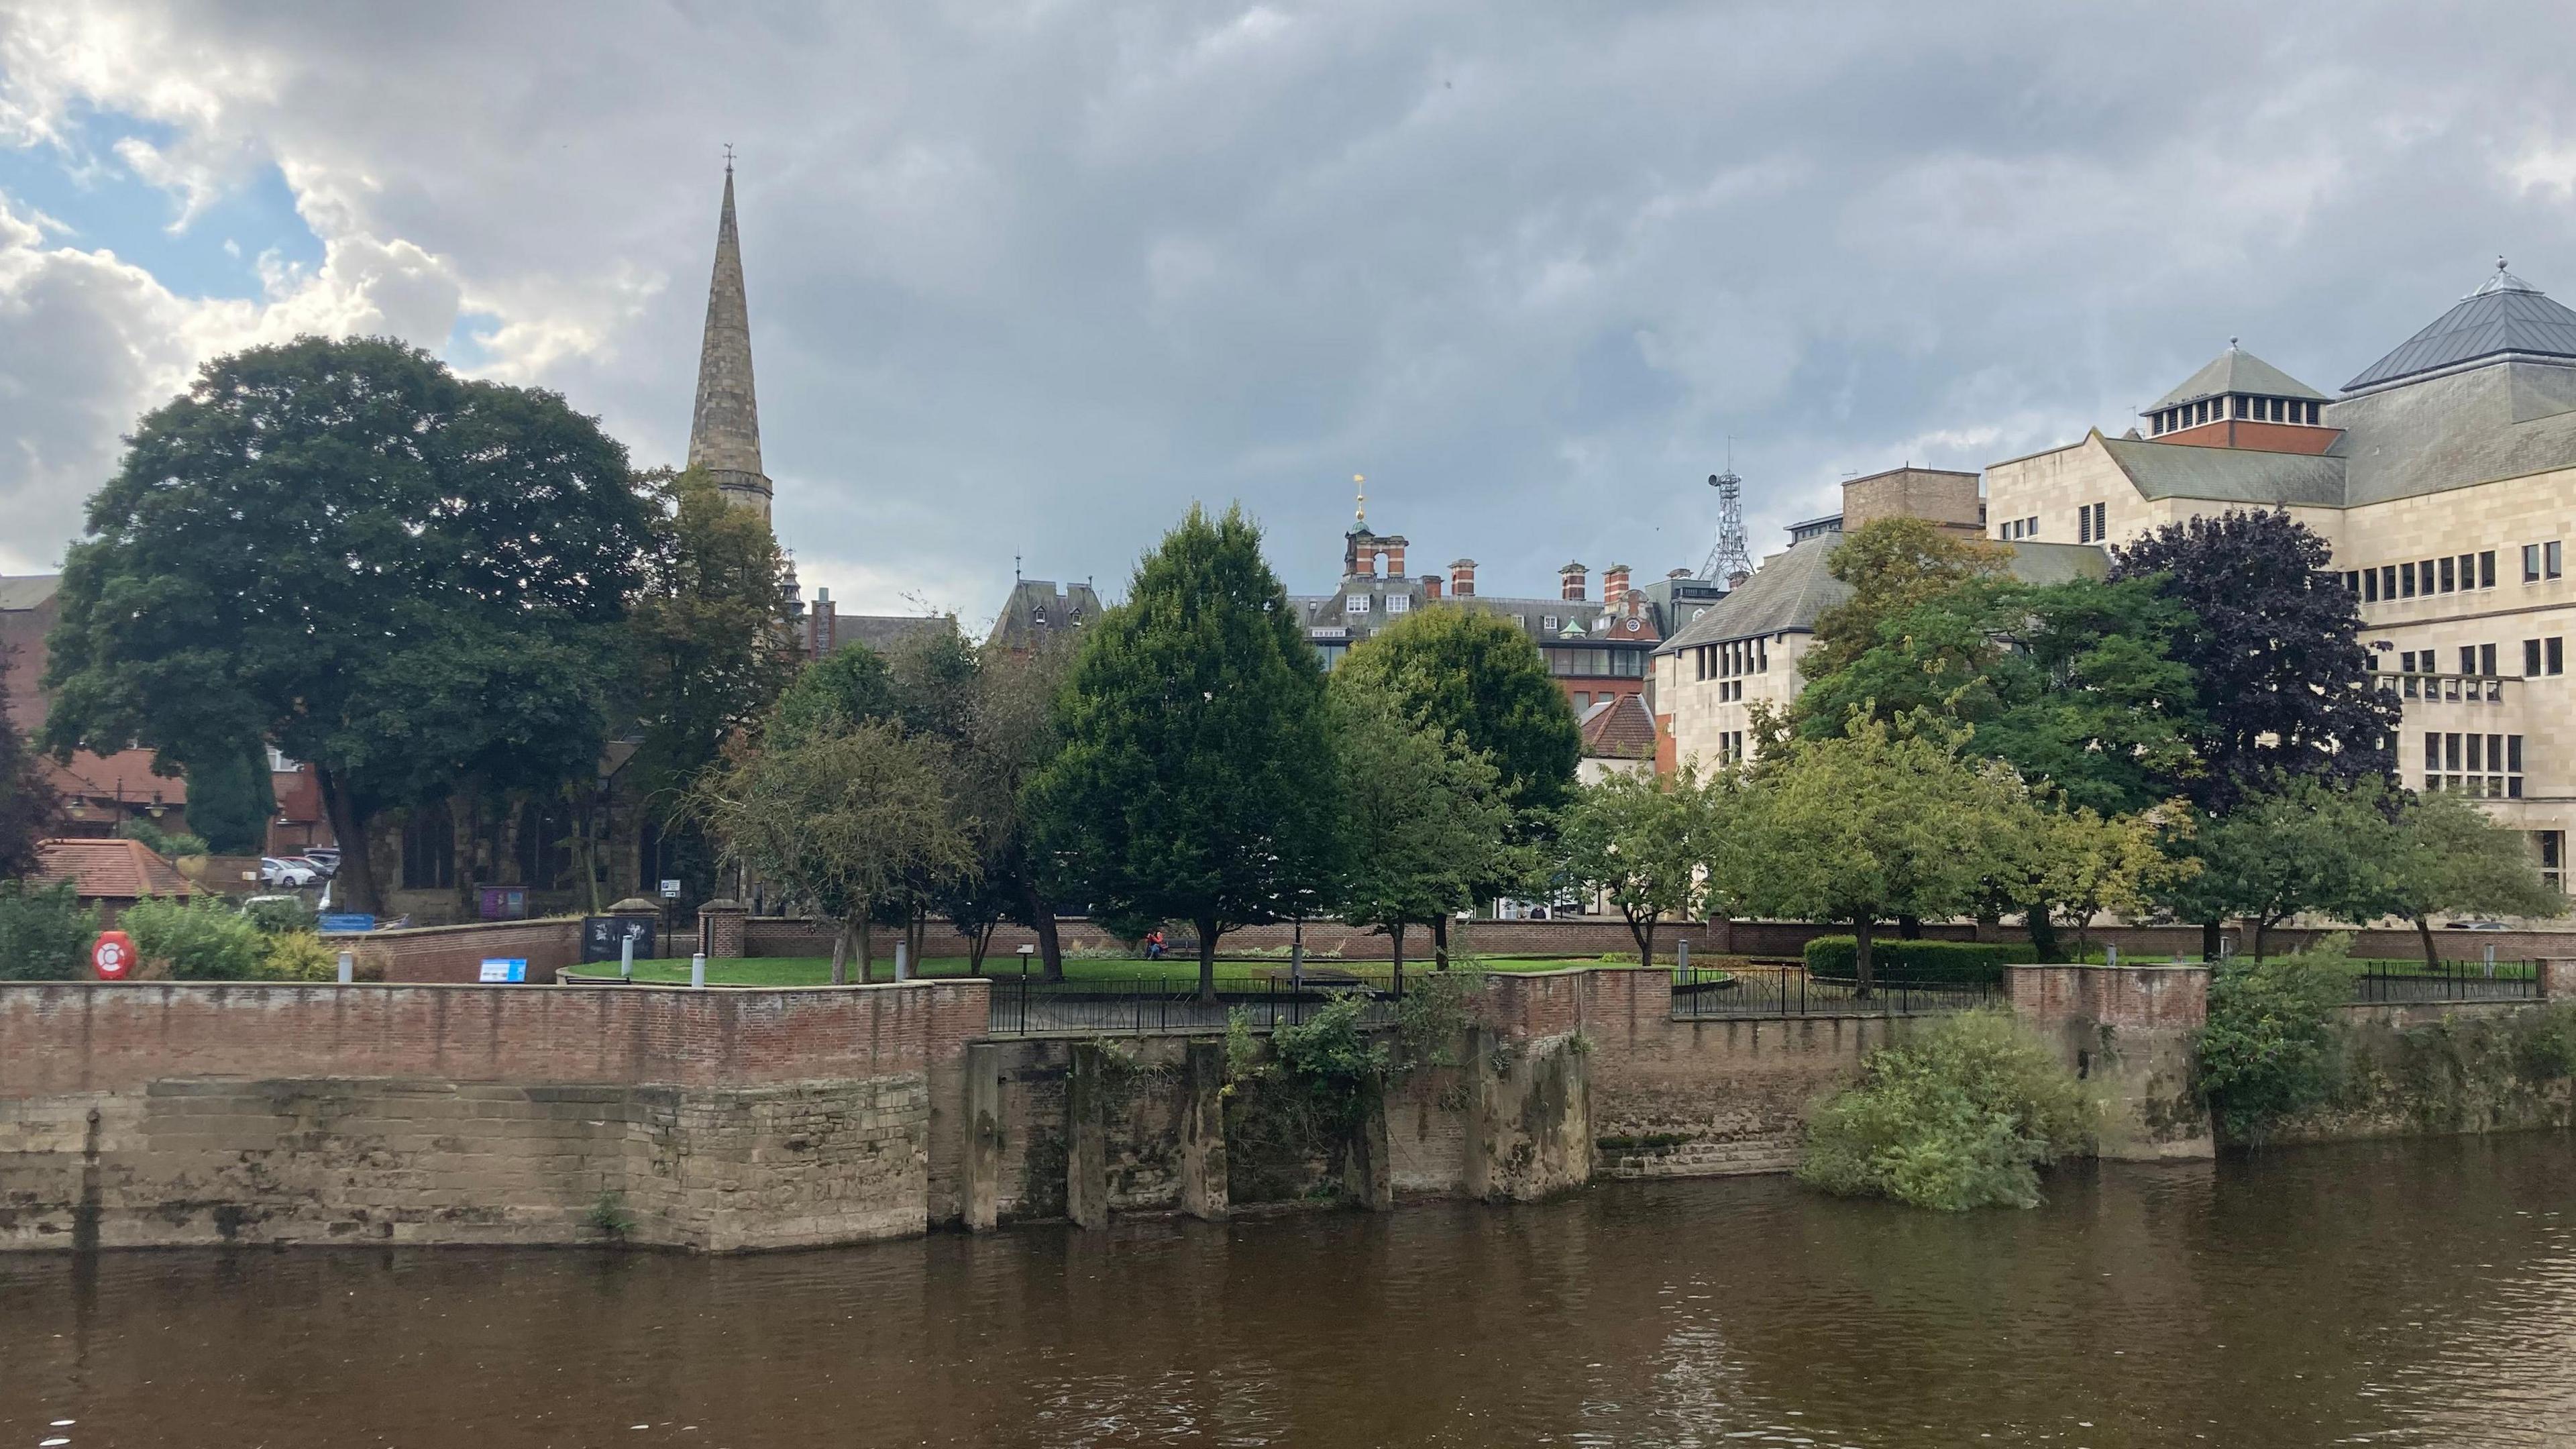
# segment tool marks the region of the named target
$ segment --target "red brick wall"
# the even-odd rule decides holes
[[[2076,1019],[2129,1030],[2155,1028],[2196,1029],[2205,1023],[2208,971],[2197,967],[2087,967],[2061,966],[2018,966],[2007,968],[2007,983],[2015,1013],[2042,1030]]]
[[[553,983],[558,969],[579,964],[581,918],[553,917],[530,920],[414,928],[370,933],[360,938],[333,938],[334,949],[355,949],[362,967],[374,966],[385,983],[477,983],[481,961],[486,958],[526,958],[529,983]]]
[[[0,1100],[73,1092],[132,1091],[164,1077],[417,1078],[462,1082],[645,1084],[741,1087],[833,1078],[862,1079],[948,1067],[987,1029],[986,984],[978,980],[835,989],[698,991],[648,987],[361,986],[169,983],[0,983]]]

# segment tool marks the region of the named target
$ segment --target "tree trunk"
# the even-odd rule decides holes
[[[1900,915],[1897,920],[1899,938],[1903,940],[1915,940],[1922,938],[1922,924],[1920,916]]]
[[[1063,960],[1056,919],[1051,909],[1042,909],[1034,914],[1039,957],[1042,963],[1042,978],[1049,982],[1060,982],[1064,980]]]
[[[1199,973],[1199,1000],[1213,1005],[1218,999],[1215,983],[1215,956],[1219,930],[1214,917],[1203,917],[1193,922],[1198,935]]]
[[[859,951],[860,984],[873,984],[873,922],[868,913],[863,913],[859,919],[857,927]]]
[[[2058,961],[2059,949],[2054,922],[2047,902],[2033,904],[2026,912],[2026,927],[2033,947],[2036,961],[2043,964],[2054,964]]]
[[[2220,960],[2223,944],[2223,921],[2215,919],[2202,923],[2204,962],[2213,966]]]
[[[335,772],[316,765],[316,780],[342,856],[335,880],[334,903],[339,911],[355,914],[383,915],[383,898],[373,868],[368,837],[369,820],[359,810],[346,785]]]
[[[1646,918],[1639,938],[1641,967],[1650,968],[1654,965],[1655,944],[1659,931],[1661,918],[1659,913]]]
[[[1433,918],[1431,924],[1436,968],[1445,972],[1450,967],[1449,942],[1449,914],[1444,911]]]
[[[2440,967],[2435,936],[2429,922],[2429,916],[2418,915],[2413,918],[2419,934],[2428,972],[2438,974]]]
[[[1874,922],[1868,915],[1862,915],[1854,918],[1856,985],[1856,997],[1867,1000],[1872,994],[1874,979],[1872,955],[1872,933]]]
[[[980,976],[993,934],[997,923],[987,922],[966,933],[970,951],[969,964],[969,976]]]
[[[2254,930],[2252,942],[2252,959],[2259,963],[2265,959],[2265,955],[2270,918],[2265,915],[2258,915],[2254,920]]]
[[[1403,992],[1405,956],[1404,948],[1406,928],[1405,923],[1399,921],[1390,924],[1389,929],[1393,967],[1393,987],[1395,995],[1400,998]]]
[[[925,974],[923,959],[923,947],[926,940],[926,908],[916,905],[913,909],[908,920],[906,942],[908,950],[910,971],[917,977]]]
[[[847,955],[851,934],[851,926],[844,920],[836,931],[831,962],[830,979],[832,986],[848,985],[847,968]]]

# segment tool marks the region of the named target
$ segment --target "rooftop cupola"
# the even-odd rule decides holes
[[[2322,425],[2326,396],[2245,350],[2232,337],[2228,348],[2141,414],[2149,423],[2148,436],[2158,441],[2204,446],[2310,453],[2322,451],[2333,435]]]

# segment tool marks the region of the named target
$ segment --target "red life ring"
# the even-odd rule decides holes
[[[108,930],[100,933],[92,944],[91,959],[97,979],[104,981],[118,981],[126,979],[136,963],[137,953],[131,938],[122,930]]]

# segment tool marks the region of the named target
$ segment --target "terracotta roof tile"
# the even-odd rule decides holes
[[[1589,758],[1653,759],[1657,739],[1655,721],[1639,696],[1623,694],[1592,708],[1581,722],[1582,755]]]
[[[65,838],[40,842],[40,873],[50,881],[71,880],[81,898],[128,900],[151,896],[180,897],[196,894],[196,888],[169,862],[136,841],[118,838],[103,839]]]

